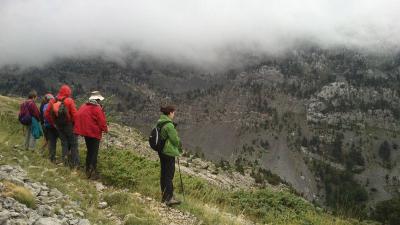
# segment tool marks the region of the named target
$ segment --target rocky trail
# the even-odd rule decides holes
[[[199,220],[195,216],[185,212],[169,207],[150,197],[142,195],[142,194],[137,192],[129,193],[127,189],[115,191],[118,192],[122,192],[127,193],[144,207],[158,215],[161,219],[160,224],[191,225],[197,224],[201,224]],[[98,209],[103,209],[105,214],[113,220],[114,224],[122,224],[130,217],[134,217],[139,220],[145,220],[140,218],[133,214],[126,215],[126,218],[122,219],[116,216],[117,212],[108,207],[108,203],[104,201],[100,201],[98,205]],[[94,180],[93,183],[96,187],[97,191],[101,194],[107,190],[112,188],[106,186],[100,182]]]
[[[55,225],[59,224],[72,225],[90,225],[89,219],[85,219],[84,210],[79,207],[78,203],[71,200],[69,196],[65,195],[58,190],[57,189],[48,187],[47,184],[33,181],[27,177],[27,173],[19,166],[1,165],[0,170],[0,224],[9,225]],[[32,203],[25,202],[25,204],[21,203],[27,200],[27,197],[23,198],[20,196],[27,192],[32,194]],[[16,194],[8,193],[16,190],[20,190]],[[8,190],[12,186],[13,190]]]

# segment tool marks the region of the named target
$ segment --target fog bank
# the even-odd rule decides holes
[[[315,43],[325,48],[340,46],[365,49],[376,51],[398,50],[400,45],[400,1],[396,0],[249,0],[204,0],[200,1],[188,0],[150,0],[144,1],[128,0],[0,0],[0,66],[9,64],[38,65],[48,62],[56,57],[66,57],[100,55],[118,61],[131,52],[139,52],[153,57],[208,66],[229,63],[236,54],[245,53],[257,55],[262,54],[278,54],[295,46],[305,40]]]

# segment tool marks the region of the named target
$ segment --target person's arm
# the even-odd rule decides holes
[[[40,118],[40,122],[43,123],[44,123],[44,108],[45,104],[43,103],[42,102],[39,108]]]
[[[106,133],[108,132],[107,121],[106,123],[106,118],[105,114],[100,107],[98,107],[97,112],[97,123],[100,128],[102,132],[106,132]]]
[[[166,132],[168,136],[168,138],[171,144],[172,144],[178,148],[180,148],[180,139],[178,135],[177,131],[174,126],[174,125],[170,123],[165,125]]]
[[[74,122],[74,119],[76,118],[74,118],[77,111],[75,103],[73,99],[71,98],[69,98],[68,108],[70,116],[71,121]]]
[[[54,123],[52,118],[51,111],[52,110],[54,101],[52,100],[50,100],[50,101],[46,108],[44,112],[44,116],[47,121],[53,126],[54,126]]]
[[[40,120],[40,113],[38,108],[36,104],[32,101],[32,103],[30,105],[30,112],[33,117],[35,117],[39,122]]]

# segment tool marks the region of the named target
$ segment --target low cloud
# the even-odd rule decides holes
[[[303,41],[308,41],[326,48],[338,46],[366,49],[372,51],[398,51],[400,44],[400,2],[396,0],[274,0],[206,0],[199,1],[191,0],[150,0],[144,1],[129,0],[0,0],[0,67],[8,64],[39,65],[48,62],[57,57],[83,57],[97,55],[116,60],[120,60],[133,51],[153,57],[198,65],[216,65],[229,63],[235,54],[278,54],[292,48]]]

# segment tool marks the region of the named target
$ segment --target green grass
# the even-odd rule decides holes
[[[56,166],[36,152],[18,151],[12,147],[16,144],[22,144],[23,136],[15,115],[9,111],[5,112],[0,109],[0,146],[2,157],[0,164],[18,164],[28,171],[30,177],[36,180],[47,183],[50,187],[54,187],[67,194],[75,201],[79,202],[82,208],[87,212],[87,216],[92,223],[103,224],[114,224],[103,211],[97,208],[98,202],[103,200],[109,203],[112,211],[122,220],[126,218],[126,224],[159,224],[160,217],[135,197],[133,192],[138,192],[146,196],[159,200],[161,195],[159,185],[159,163],[136,155],[133,151],[111,149],[101,150],[99,154],[98,167],[102,178],[102,182],[113,187],[101,195],[97,192],[93,183],[85,179],[83,174],[73,175],[68,168],[61,166]],[[251,220],[258,223],[279,224],[330,224],[334,225],[361,224],[357,222],[339,218],[317,209],[311,204],[287,190],[275,191],[267,188],[261,189],[233,191],[214,186],[199,178],[183,174],[183,182],[185,186],[185,202],[177,208],[192,213],[206,224],[240,224],[241,220]],[[178,198],[183,199],[180,187],[179,179],[175,179],[175,192]],[[16,108],[17,104],[11,100],[8,106],[6,101],[2,101],[9,109]],[[86,151],[81,146],[81,162],[84,162],[84,155]],[[29,157],[25,161],[23,156]],[[180,175],[176,172],[176,178]],[[127,188],[128,192],[122,190]]]
[[[216,224],[225,218],[220,218],[220,212],[213,213],[206,209],[205,204],[209,206],[211,209],[215,207],[223,211],[238,215],[243,214],[248,218],[260,223],[286,224],[326,224],[353,224],[347,221],[338,219],[323,212],[301,198],[293,194],[288,190],[276,191],[267,188],[263,189],[232,191],[220,188],[210,184],[199,178],[183,174],[183,182],[185,186],[186,202],[177,208],[179,208],[184,211],[189,211],[209,224]],[[124,151],[111,149],[100,154],[99,165],[99,169],[105,182],[109,184],[139,192],[156,199],[160,199],[159,180],[159,163],[138,156],[134,153],[130,151]],[[179,179],[175,179],[175,191],[179,198],[183,198],[180,188],[180,184]]]
[[[149,209],[144,207],[136,207],[142,205],[144,205],[131,193],[119,190],[108,190],[103,196],[103,200],[107,202],[108,204],[120,217],[126,219],[125,224],[159,224],[159,219],[155,212],[153,212]]]

